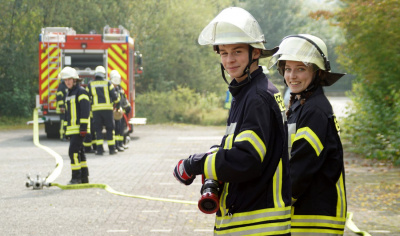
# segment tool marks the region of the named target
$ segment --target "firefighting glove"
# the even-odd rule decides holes
[[[180,160],[174,169],[174,170],[173,174],[176,179],[183,184],[188,185],[189,185],[193,182],[196,177],[195,175],[189,175],[186,170],[184,166],[184,162],[187,161],[182,159],[183,160]]]
[[[200,154],[194,154],[189,157],[189,158],[182,160],[179,161],[177,165],[174,169],[174,173],[173,173],[176,179],[180,182],[186,185],[190,185],[194,180],[196,176],[203,173],[204,164],[205,158],[207,155],[207,153],[202,153]]]
[[[80,131],[80,135],[81,137],[85,137],[87,133],[87,131]]]

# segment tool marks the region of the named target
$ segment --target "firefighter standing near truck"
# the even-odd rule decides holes
[[[121,76],[117,70],[112,70],[110,73],[110,79],[120,99],[119,103],[115,105],[114,110],[115,129],[116,149],[121,152],[125,150],[126,146],[124,144],[124,113],[127,114],[130,112],[130,107],[129,102],[128,102],[123,89],[120,85],[121,81]]]
[[[271,59],[270,65],[277,64],[279,73],[284,77],[285,84],[290,88],[291,92],[290,104],[287,112],[289,133],[290,170],[292,182],[292,235],[343,235],[346,218],[346,200],[345,177],[343,154],[343,150],[339,135],[339,126],[330,103],[325,95],[322,87],[331,85],[346,74],[331,72],[326,45],[321,39],[315,36],[306,34],[286,36],[279,46],[279,50]]]
[[[228,119],[226,131],[218,148],[206,153],[195,154],[184,160],[180,160],[174,170],[174,174],[178,181],[187,185],[191,184],[197,175],[203,174],[205,178],[222,182],[219,192],[219,209],[216,214],[216,218],[214,230],[215,235],[229,234],[238,235],[290,235],[291,186],[289,172],[289,164],[287,146],[286,122],[283,116],[285,109],[279,92],[263,72],[262,68],[257,64],[260,58],[271,56],[277,50],[266,50],[264,46],[265,38],[258,23],[251,14],[241,8],[231,7],[224,10],[205,27],[199,37],[199,45],[213,45],[215,51],[220,55],[222,76],[226,82],[224,69],[228,72],[232,80],[229,84],[229,90],[233,97]]]
[[[96,155],[103,155],[104,150],[103,145],[104,141],[102,131],[104,125],[106,129],[106,137],[110,155],[118,154],[115,148],[114,129],[113,106],[114,103],[118,103],[119,99],[113,85],[112,85],[110,81],[106,80],[106,69],[102,66],[97,66],[95,69],[95,80],[91,81],[86,88],[89,94],[90,100],[91,100],[96,140]]]
[[[65,100],[65,118],[64,125],[66,128],[66,136],[70,137],[69,155],[71,162],[72,178],[68,184],[72,184],[89,183],[89,178],[88,180],[89,173],[83,146],[83,140],[85,136],[90,130],[90,120],[89,116],[90,110],[90,101],[86,90],[79,85],[80,80],[77,71],[70,67],[65,67],[60,73],[59,77],[64,80],[65,84],[68,89]]]
[[[64,80],[63,80],[59,78],[59,85],[57,91],[56,99],[57,103],[56,109],[56,113],[59,114],[60,118],[60,130],[59,128],[60,138],[63,142],[64,141],[66,140],[65,135],[64,127],[65,113],[65,100],[67,89],[68,89],[65,84]]]

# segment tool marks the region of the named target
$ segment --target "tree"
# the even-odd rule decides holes
[[[341,64],[357,75],[357,80],[354,86],[352,98],[353,102],[352,112],[346,121],[347,135],[355,146],[354,150],[363,154],[368,157],[388,159],[400,165],[400,135],[398,131],[400,124],[400,82],[399,77],[400,27],[400,3],[396,0],[342,0],[347,5],[337,15],[337,19],[345,30],[346,42],[338,48]]]

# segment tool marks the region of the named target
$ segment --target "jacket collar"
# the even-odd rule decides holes
[[[247,78],[243,81],[239,83],[234,79],[231,82],[229,86],[229,90],[233,97],[234,97],[239,94],[242,89],[252,82],[253,78],[254,79],[262,73],[263,73],[263,71],[261,67],[259,65],[258,69],[257,69],[251,73],[250,78],[249,77]]]

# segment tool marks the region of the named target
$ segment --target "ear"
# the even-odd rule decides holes
[[[261,53],[261,49],[255,48],[253,50],[253,55],[252,55],[254,60],[256,60],[260,58]]]

